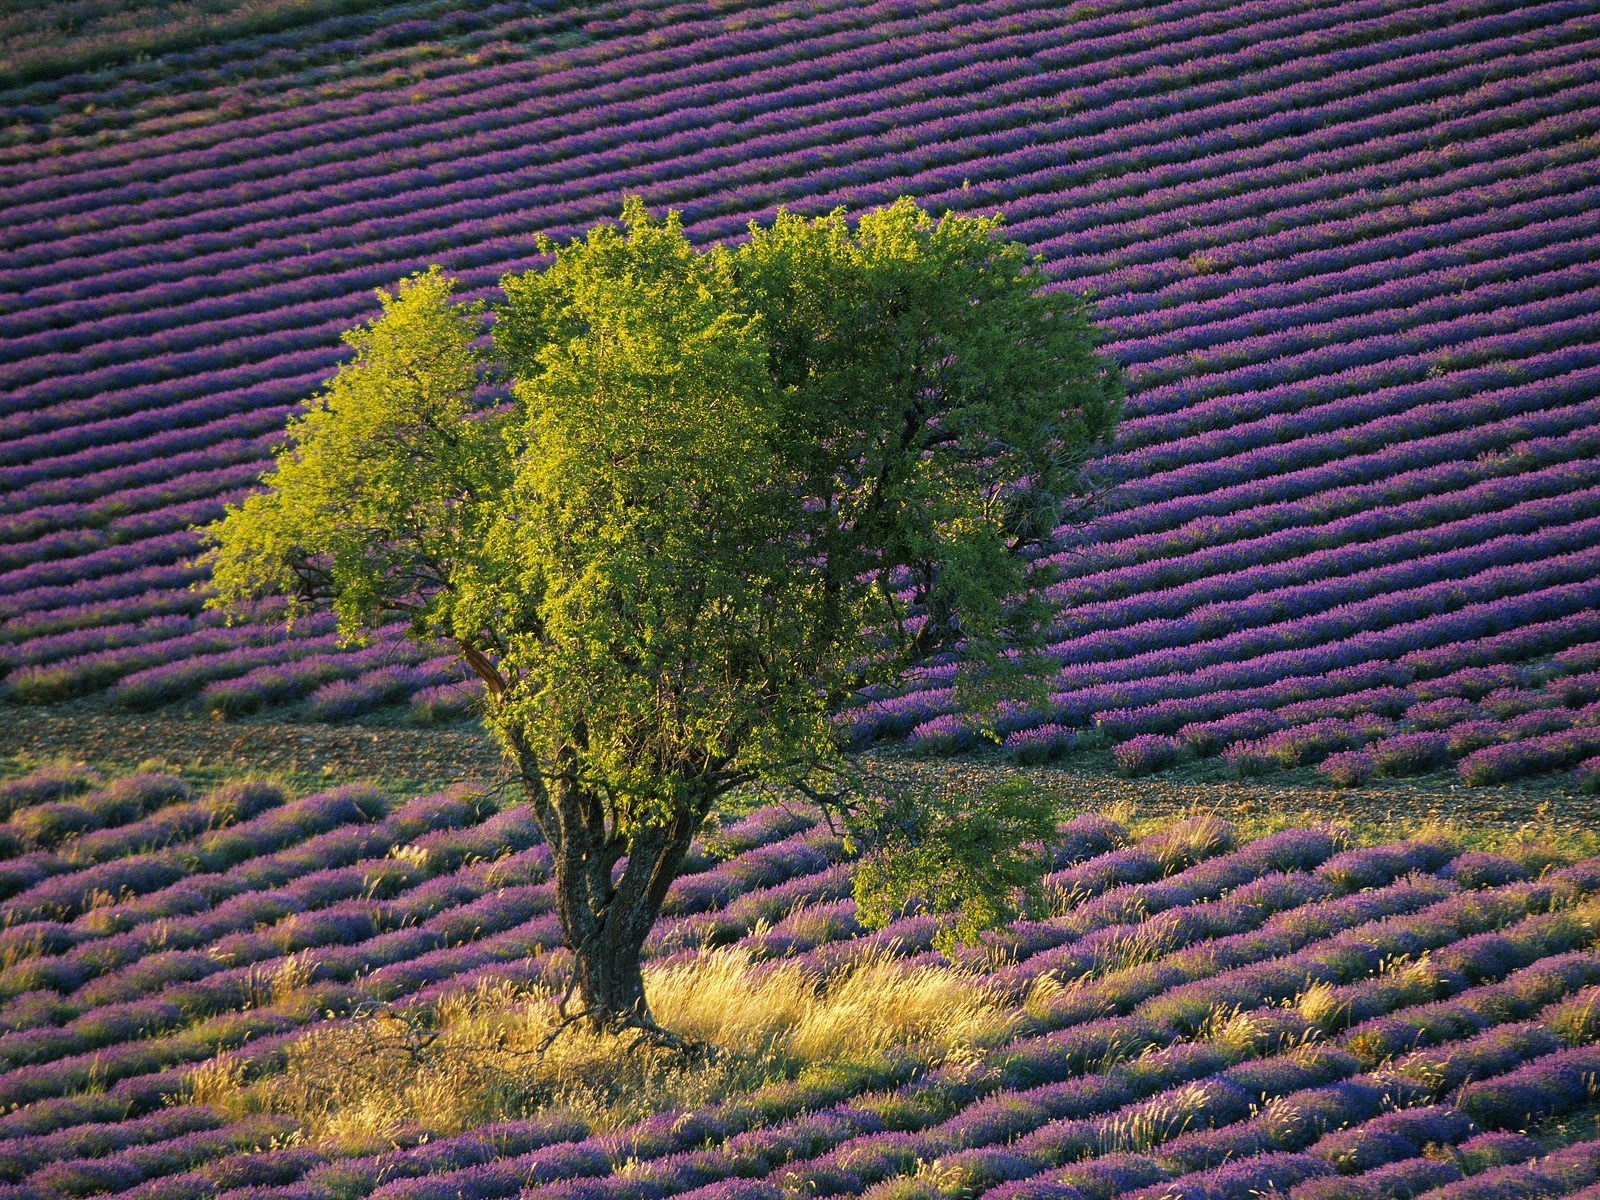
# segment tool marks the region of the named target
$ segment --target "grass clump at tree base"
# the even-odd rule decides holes
[[[632,1034],[597,1033],[582,1024],[563,1029],[554,995],[503,983],[478,985],[425,1006],[390,1007],[308,1031],[288,1048],[279,1067],[254,1077],[235,1056],[221,1055],[189,1073],[184,1090],[186,1102],[212,1105],[233,1117],[267,1111],[292,1116],[314,1143],[365,1142],[416,1130],[445,1135],[497,1121],[538,1117],[575,1119],[592,1132],[616,1129],[656,1112],[694,1109],[771,1085],[836,1071],[876,1074],[903,1062],[920,1070],[997,1043],[1013,1032],[1018,1015],[966,970],[940,965],[911,965],[882,954],[867,954],[847,969],[827,977],[796,963],[759,963],[743,950],[721,950],[649,967],[644,975],[663,1020],[706,1052],[690,1056],[644,1042]]]

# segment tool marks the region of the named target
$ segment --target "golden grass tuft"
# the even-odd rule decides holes
[[[1340,999],[1334,988],[1325,981],[1318,981],[1309,985],[1294,1001],[1294,1006],[1305,1020],[1325,1033],[1332,1032],[1342,1026],[1348,1012],[1348,1003]]]
[[[500,984],[453,994],[430,1006],[380,1011],[308,1031],[287,1049],[280,1069],[248,1080],[238,1059],[224,1056],[189,1072],[184,1099],[217,1107],[232,1116],[265,1110],[292,1115],[313,1141],[371,1141],[410,1127],[443,1135],[493,1121],[544,1115],[577,1118],[593,1131],[612,1129],[659,1111],[699,1107],[767,1084],[838,1067],[879,1063],[893,1053],[909,1053],[929,1065],[1003,1041],[1020,1017],[966,972],[949,967],[908,965],[886,956],[868,957],[826,980],[792,963],[755,961],[742,950],[721,950],[646,970],[646,988],[656,1018],[665,1026],[716,1051],[707,1061],[691,1061],[665,1050],[632,1047],[633,1040],[570,1027],[543,1053],[539,1048],[559,1021],[553,996]],[[277,991],[290,980],[263,981]]]

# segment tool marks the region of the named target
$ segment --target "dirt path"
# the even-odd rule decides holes
[[[1465,828],[1515,828],[1528,823],[1600,831],[1600,797],[1577,793],[1560,775],[1528,784],[1469,789],[1445,775],[1407,781],[1386,781],[1351,791],[1334,790],[1307,769],[1251,781],[1231,778],[1218,761],[1201,762],[1148,779],[1129,780],[1116,777],[1104,756],[1085,755],[1064,764],[1022,769],[1006,764],[994,756],[928,760],[885,751],[867,756],[872,766],[890,776],[946,792],[967,792],[1020,773],[1063,794],[1075,812],[1127,806],[1144,815],[1205,809],[1233,818],[1280,814],[1381,826],[1386,823],[1433,821]],[[130,769],[144,762],[221,773],[279,773],[306,779],[372,779],[407,788],[431,788],[462,780],[487,787],[505,778],[498,750],[487,736],[473,732],[259,722],[219,722],[57,707],[32,709],[0,705],[0,756],[30,762],[68,758]]]
[[[130,767],[149,760],[211,771],[246,771],[335,778],[371,778],[426,785],[457,781],[488,782],[501,774],[500,754],[491,741],[482,734],[390,728],[254,722],[225,722],[97,712],[66,712],[0,707],[0,755],[35,760],[66,758]]]

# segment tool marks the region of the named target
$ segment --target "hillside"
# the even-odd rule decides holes
[[[287,640],[269,619],[228,628],[198,607],[193,530],[251,488],[291,412],[341,358],[338,333],[373,311],[372,289],[437,261],[479,296],[536,259],[535,234],[570,235],[616,212],[624,191],[681,211],[694,240],[730,239],[777,207],[862,209],[908,193],[930,209],[1005,212],[1010,232],[1043,255],[1050,286],[1086,293],[1132,383],[1120,436],[1095,465],[1105,495],[1089,521],[1061,530],[1051,711],[1016,714],[1004,732],[1018,757],[1050,759],[1089,737],[1133,774],[1216,753],[1244,774],[1317,763],[1338,784],[1450,768],[1473,785],[1557,771],[1600,780],[1600,354],[1596,6],[1586,0],[1304,3],[983,3],[486,5],[317,3],[108,5],[85,0],[0,21],[5,125],[0,143],[0,666],[8,706],[90,698],[117,709],[341,719],[457,721],[473,701],[453,662],[387,643],[341,652],[327,623],[305,622]],[[859,742],[903,739],[933,753],[972,745],[942,663],[849,717]]]

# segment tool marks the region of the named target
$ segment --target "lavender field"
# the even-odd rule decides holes
[[[646,950],[660,1008],[674,976],[700,988],[733,966],[743,987],[779,980],[955,983],[938,1000],[947,1026],[955,996],[982,998],[972,1043],[933,1053],[942,1026],[868,1052],[773,1064],[760,1086],[622,1118],[571,1102],[482,1123],[429,1124],[398,1108],[361,1127],[320,1125],[270,1099],[285,1070],[381,1019],[408,1029],[446,1027],[468,994],[505,1006],[561,982],[570,964],[551,905],[550,857],[523,812],[461,789],[404,800],[358,784],[300,796],[263,781],[199,787],[174,776],[49,768],[0,784],[0,1196],[12,1200],[98,1195],[249,1200],[499,1197],[905,1197],[1080,1198],[1589,1197],[1600,1191],[1600,863],[1535,840],[1509,839],[1496,854],[1431,835],[1369,846],[1328,825],[1251,836],[1210,815],[1136,834],[1101,814],[1072,818],[1053,845],[1049,915],[999,931],[949,964],[929,948],[934,922],[915,914],[871,935],[857,925],[840,839],[803,813],[761,808],[697,842]],[[404,1053],[372,1043],[384,1070],[404,1070]]]
[[[535,234],[571,235],[614,213],[624,191],[679,209],[694,240],[732,239],[779,207],[861,210],[907,193],[932,210],[1003,211],[1010,232],[1044,256],[1050,286],[1087,294],[1131,385],[1119,437],[1094,467],[1105,496],[1088,520],[1059,531],[1051,701],[1001,721],[1006,746],[1024,762],[1099,744],[1131,775],[1214,754],[1244,773],[1313,766],[1333,785],[1451,769],[1471,785],[1545,774],[1600,787],[1600,155],[1600,7],[1588,0],[1099,3],[643,4],[449,6],[267,4],[208,26],[183,5],[138,24],[87,2],[71,31],[5,19],[0,201],[0,688],[11,707],[94,697],[116,709],[454,721],[470,715],[474,697],[457,664],[391,643],[341,651],[330,624],[307,620],[286,639],[270,617],[229,627],[200,607],[195,531],[252,488],[292,411],[341,360],[340,332],[373,311],[372,289],[435,261],[487,298],[504,272],[536,263]],[[941,753],[978,744],[950,686],[956,664],[935,664],[845,715],[851,735]]]
[[[0,741],[0,1200],[534,1200],[1256,1200],[1600,1200],[1600,840],[1585,793],[1600,793],[1600,0],[938,0],[567,0],[469,5],[439,0],[71,0],[0,7],[0,709],[12,730],[49,726],[60,761]],[[1047,289],[1084,295],[1129,383],[1122,423],[1091,463],[1095,500],[1032,559],[1051,601],[1047,701],[1004,705],[993,731],[1006,755],[937,761],[992,746],[957,696],[962,661],[942,654],[837,714],[841,737],[948,796],[1024,766],[1062,790],[1040,903],[957,946],[925,893],[879,917],[855,888],[874,852],[808,805],[735,790],[695,839],[643,947],[648,1007],[681,1042],[621,1040],[644,1025],[563,1025],[558,997],[581,973],[556,865],[576,852],[536,825],[537,787],[415,784],[488,775],[477,688],[455,656],[404,641],[401,625],[355,647],[321,614],[284,629],[274,601],[232,624],[207,607],[200,529],[256,488],[293,414],[349,355],[340,333],[374,314],[375,291],[435,262],[492,305],[503,275],[544,264],[536,238],[580,235],[635,193],[705,246],[790,210],[862,212],[906,195],[933,212],[994,213],[1041,258]],[[284,745],[270,767],[236,753],[243,729]],[[1272,807],[1275,786],[1321,806],[1315,820]],[[1186,779],[1213,790],[1178,819]]]

